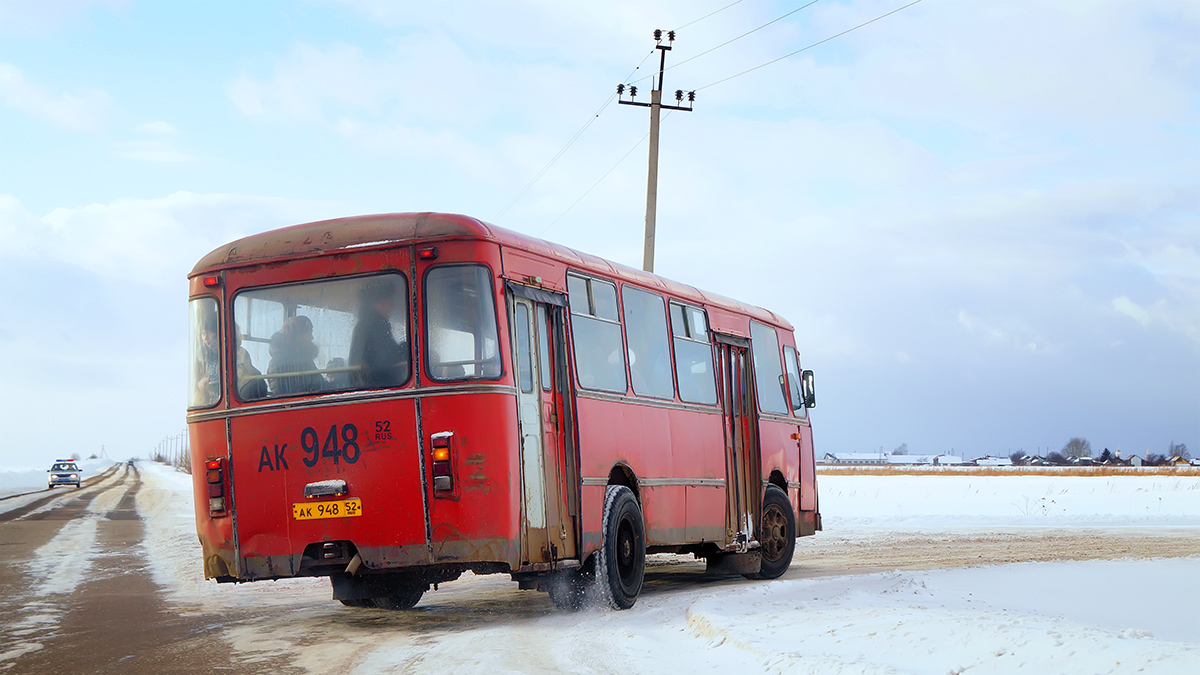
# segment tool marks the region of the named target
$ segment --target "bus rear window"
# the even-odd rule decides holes
[[[484,265],[449,265],[431,269],[425,279],[425,298],[428,376],[437,381],[450,381],[474,379],[498,379],[502,372],[499,350],[497,322],[491,271]]]
[[[234,299],[235,332],[238,339],[235,380],[238,396],[243,401],[327,392],[400,386],[409,379],[411,361],[408,335],[408,284],[402,274],[389,274],[303,283],[241,291]]]

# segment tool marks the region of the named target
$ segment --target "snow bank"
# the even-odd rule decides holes
[[[892,528],[1067,526],[1105,527],[1109,526],[1200,527],[1200,476],[1042,476],[1024,475],[1002,476],[903,476],[819,475],[818,480],[819,505],[826,529],[862,526]]]
[[[136,464],[143,484],[136,496],[137,510],[144,520],[146,533],[143,544],[152,562],[151,569],[155,583],[164,589],[174,602],[199,610],[215,611],[236,606],[288,605],[302,599],[330,602],[331,591],[327,580],[311,578],[249,584],[218,584],[204,579],[202,550],[196,532],[192,493],[192,477],[163,464],[147,461]]]

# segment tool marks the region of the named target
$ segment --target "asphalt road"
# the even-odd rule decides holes
[[[246,672],[232,660],[227,645],[214,633],[211,617],[181,616],[165,604],[150,576],[141,545],[145,530],[134,503],[141,485],[136,467],[122,464],[86,481],[82,488],[57,488],[29,504],[0,515],[0,597],[4,598],[5,611],[0,615],[0,672],[41,674]],[[54,565],[34,557],[39,549],[56,553]]]

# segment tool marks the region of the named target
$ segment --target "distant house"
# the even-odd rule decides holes
[[[1200,457],[1196,457],[1191,459],[1190,462],[1192,466],[1196,466],[1200,467]]]
[[[974,463],[978,466],[1011,466],[1013,461],[1008,457],[994,457],[990,455],[976,459]]]
[[[880,453],[839,453],[826,453],[823,459],[823,463],[828,464],[853,465],[883,465],[887,463],[887,458],[891,456]]]
[[[1070,459],[1070,464],[1078,466],[1092,466],[1096,463],[1093,458],[1089,457],[1075,457]]]
[[[1137,455],[1131,455],[1122,462],[1133,467],[1139,467],[1143,466],[1143,458]]]
[[[886,456],[886,463],[893,465],[931,465],[935,463],[936,455],[898,455],[892,454]]]
[[[1043,457],[1039,456],[1034,456],[1027,459],[1026,463],[1031,466],[1041,466],[1050,465],[1050,462]]]
[[[934,457],[934,464],[941,465],[960,465],[964,463],[963,459],[961,457],[952,455],[939,455]]]
[[[1184,466],[1190,466],[1192,462],[1178,455],[1172,457],[1167,461],[1167,465]]]

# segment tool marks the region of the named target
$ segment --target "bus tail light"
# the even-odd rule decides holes
[[[221,517],[227,515],[227,510],[224,475],[224,459],[208,459],[205,464],[207,492],[210,513],[210,517]]]
[[[431,246],[418,249],[417,252],[419,260],[436,260],[438,257],[438,251],[436,247]]]
[[[440,432],[431,435],[433,487],[435,492],[451,492],[453,488],[453,474],[451,456],[451,440],[454,432]]]

